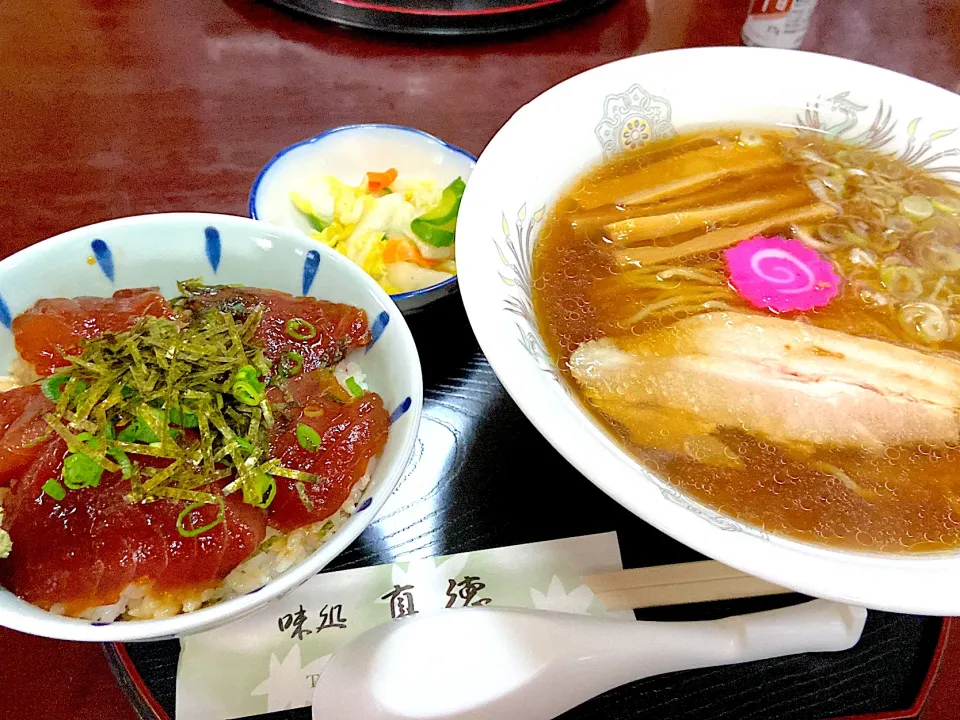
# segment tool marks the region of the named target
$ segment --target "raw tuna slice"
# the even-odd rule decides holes
[[[6,503],[4,525],[11,537],[14,549],[8,558],[0,561],[0,575],[3,585],[27,601],[46,609],[59,603],[71,615],[79,615],[89,608],[116,603],[127,586],[135,583],[147,588],[152,598],[175,600],[197,597],[203,590],[217,586],[234,568],[251,555],[266,535],[266,512],[243,503],[239,492],[225,498],[225,521],[198,536],[185,537],[176,529],[177,517],[187,504],[180,501],[165,500],[135,505],[123,500],[131,485],[117,473],[104,474],[98,487],[67,491],[63,500],[56,500],[41,489],[48,478],[59,478],[66,448],[60,439],[47,444],[43,453],[24,476],[13,483]],[[184,522],[186,528],[200,527],[216,519],[217,506],[208,505],[189,513]]]
[[[0,486],[4,485],[24,472],[41,453],[45,446],[44,436],[51,433],[42,416],[54,409],[54,404],[43,395],[37,384],[0,393]]]
[[[199,291],[191,297],[186,306],[196,311],[211,307],[233,314],[239,322],[258,306],[264,308],[261,321],[253,337],[254,343],[263,347],[266,357],[273,361],[280,361],[289,353],[298,353],[303,356],[303,372],[334,365],[342,360],[349,350],[367,345],[371,338],[365,311],[349,305],[320,300],[310,297],[297,297],[274,290],[242,287],[213,287]],[[288,328],[288,321],[294,321],[292,326]]]
[[[119,290],[110,298],[90,297],[42,299],[13,319],[13,326],[15,346],[22,359],[33,366],[37,373],[42,376],[53,374],[57,368],[69,365],[62,355],[78,353],[82,340],[93,338],[109,332],[118,332],[128,329],[144,316],[172,317],[171,309],[156,288]]]
[[[269,509],[269,524],[281,531],[287,531],[328,518],[344,504],[357,482],[364,474],[370,459],[381,452],[386,442],[389,428],[389,416],[379,395],[369,392],[356,399],[342,388],[331,372],[317,371],[300,376],[287,384],[285,390],[290,403],[277,416],[277,423],[271,441],[271,456],[278,458],[283,466],[312,473],[323,479],[319,482],[303,482],[304,500],[294,481],[278,478],[277,494]],[[321,441],[318,449],[304,448],[298,440],[296,430],[301,423],[315,430]]]

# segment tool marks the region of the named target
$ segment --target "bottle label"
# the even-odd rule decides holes
[[[754,16],[763,16],[764,19],[774,19],[774,18],[788,15],[793,5],[793,0],[754,0],[750,9],[749,15]]]

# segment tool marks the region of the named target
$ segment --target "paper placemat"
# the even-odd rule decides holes
[[[333,652],[368,628],[411,615],[484,605],[540,609],[633,619],[632,611],[608,612],[581,579],[583,575],[623,569],[616,533],[602,534],[423,559],[321,574],[251,616],[220,628],[183,638],[177,677],[176,708],[177,720],[222,720],[308,706],[319,674]]]

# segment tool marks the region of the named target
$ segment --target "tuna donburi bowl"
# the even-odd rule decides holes
[[[537,426],[588,477],[638,515],[714,558],[810,594],[914,611],[952,606],[942,590],[960,583],[960,147],[947,108],[959,99],[914,80],[829,57],[752,50],[681,51],[613,63],[553,88],[516,114],[478,162],[461,220],[470,227],[485,226],[488,251],[463,260],[485,263],[502,287],[499,319],[489,310],[494,285],[460,275],[470,318],[498,375]],[[570,109],[553,132],[570,138],[561,157],[524,148],[520,138],[560,104]],[[530,168],[481,201],[484,181],[511,150],[526,158]],[[889,591],[882,574],[915,572],[939,592]],[[512,340],[492,339],[492,327],[513,326]],[[485,294],[485,307],[474,304],[472,287]],[[726,77],[753,78],[737,88]]]
[[[0,350],[9,373],[0,381],[0,478],[2,506],[0,620],[19,629],[77,639],[143,639],[191,631],[230,619],[305,581],[366,526],[394,485],[411,451],[420,404],[419,366],[409,333],[395,307],[371,281],[335,256],[254,221],[220,216],[186,214],[125,219],[71,231],[0,263],[3,322]],[[46,263],[63,271],[29,289],[11,279]]]

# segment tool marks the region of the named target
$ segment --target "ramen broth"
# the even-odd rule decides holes
[[[641,462],[705,505],[769,531],[808,541],[864,550],[929,551],[960,547],[960,440],[957,423],[960,400],[960,196],[954,186],[885,155],[808,134],[754,128],[712,130],[677,136],[607,162],[576,179],[545,218],[534,253],[534,305],[543,339],[565,378],[586,405]],[[773,310],[746,299],[731,280],[730,249],[755,237],[783,238],[780,247],[806,246],[836,284],[835,296],[812,310]]]

